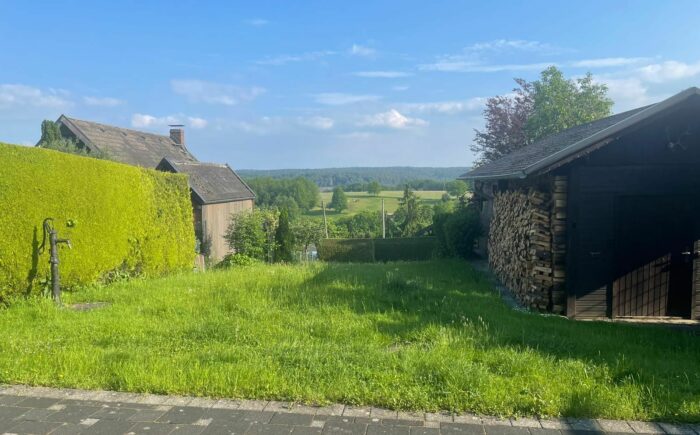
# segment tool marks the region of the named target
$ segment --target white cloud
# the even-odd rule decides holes
[[[638,77],[614,78],[606,76],[600,76],[594,78],[596,82],[605,84],[608,88],[608,95],[615,103],[615,110],[619,112],[646,105],[652,103],[653,99],[649,94],[649,88]]]
[[[650,82],[659,83],[686,78],[693,77],[700,74],[700,62],[691,63],[687,63],[675,61],[666,61],[661,63],[647,65],[640,68],[637,71],[640,77],[645,80]]]
[[[397,109],[391,109],[388,111],[365,117],[365,119],[358,124],[361,126],[384,127],[399,129],[416,126],[424,126],[428,124],[428,122],[419,118],[410,118],[402,114]]]
[[[409,103],[402,106],[403,110],[409,113],[429,113],[452,114],[469,111],[479,110],[483,108],[487,98],[479,97],[475,97],[470,99],[462,101],[445,101],[437,102],[415,103]]]
[[[255,19],[250,19],[246,21],[246,23],[252,26],[258,27],[267,25],[269,22],[268,20],[260,18],[253,18]]]
[[[348,94],[346,93],[320,93],[313,96],[317,103],[327,105],[344,105],[362,102],[378,101],[382,97],[375,95]]]
[[[600,58],[579,60],[570,62],[570,66],[574,67],[589,68],[599,68],[623,66],[637,64],[648,61],[650,58],[640,57],[612,57],[610,58]]]
[[[89,106],[112,107],[118,106],[124,104],[124,101],[116,98],[107,97],[103,97],[85,96],[83,99],[83,103]]]
[[[454,72],[483,73],[509,71],[521,71],[542,70],[550,66],[558,64],[553,62],[543,63],[519,64],[486,64],[464,60],[460,60],[452,57],[442,59],[430,64],[419,65],[419,69],[427,71]]]
[[[376,54],[376,50],[372,48],[369,47],[356,44],[353,44],[351,48],[349,50],[350,54],[357,56],[366,56],[364,57],[372,56]]]
[[[400,71],[359,71],[352,74],[359,77],[372,78],[400,78],[412,76],[414,74]]]
[[[46,108],[64,108],[72,105],[72,102],[65,97],[69,94],[66,91],[53,89],[45,91],[35,87],[19,84],[0,84],[0,108],[18,107],[23,106]]]
[[[208,121],[202,118],[182,115],[170,115],[161,117],[157,117],[152,115],[136,113],[132,115],[131,122],[132,127],[139,128],[161,128],[171,124],[183,124],[188,127],[196,129],[204,128],[208,125]]]
[[[255,62],[258,63],[256,64],[277,66],[284,65],[289,63],[307,61],[313,61],[321,59],[325,57],[335,55],[336,52],[328,50],[323,51],[316,51],[293,55],[285,54],[266,58]]]
[[[171,89],[177,94],[182,95],[192,102],[202,102],[212,104],[219,104],[231,106],[235,105],[243,101],[248,101],[252,100],[266,92],[265,88],[257,87],[244,88],[232,85],[189,79],[191,80],[171,80]]]
[[[308,118],[300,118],[298,121],[301,125],[312,128],[320,130],[326,130],[331,129],[335,125],[335,121],[331,118],[319,116],[316,116]]]
[[[549,44],[536,41],[513,39],[497,39],[495,40],[476,43],[466,47],[465,51],[496,51],[513,50],[533,52],[541,52],[551,54],[562,50]]]

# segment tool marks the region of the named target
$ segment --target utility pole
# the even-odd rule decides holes
[[[385,214],[385,205],[384,198],[382,198],[382,238],[385,239],[386,237],[386,233]]]
[[[326,240],[327,239],[329,238],[328,231],[327,219],[326,214],[325,203],[322,199],[322,205],[324,222],[325,236]]]

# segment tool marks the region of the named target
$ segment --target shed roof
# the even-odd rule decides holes
[[[692,87],[656,104],[642,107],[617,114],[571,128],[549,136],[519,149],[492,162],[476,168],[458,178],[463,179],[495,179],[524,178],[533,173],[542,171],[579,152],[602,141],[615,136],[624,130],[684,101],[691,96],[700,95],[700,89]]]
[[[157,169],[188,174],[191,189],[202,204],[208,204],[253,199],[255,195],[248,185],[226,164],[220,164],[191,161],[177,161],[166,157],[158,164]]]
[[[180,161],[196,161],[195,157],[190,153],[184,145],[176,144],[170,137],[112,126],[72,118],[62,115],[56,122],[65,126],[81,141],[91,149],[96,149],[106,154],[109,159],[133,165],[151,168],[155,168],[165,156]]]

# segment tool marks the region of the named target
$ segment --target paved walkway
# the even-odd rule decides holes
[[[595,433],[653,433],[677,435],[700,435],[700,426],[626,421],[564,419],[559,420],[521,419],[514,420],[472,415],[456,415],[436,413],[404,413],[377,408],[336,405],[321,407],[302,406],[286,402],[241,400],[219,400],[173,396],[0,385],[0,433],[9,434],[220,434],[253,435],[563,435],[570,434],[591,435]]]

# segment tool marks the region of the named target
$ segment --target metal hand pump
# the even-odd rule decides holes
[[[44,252],[47,234],[49,239],[51,273],[52,297],[55,303],[61,305],[60,282],[58,248],[58,244],[67,244],[69,248],[73,248],[69,239],[59,239],[58,234],[52,223],[54,218],[46,218],[43,222],[43,240],[40,248],[40,252]]]

